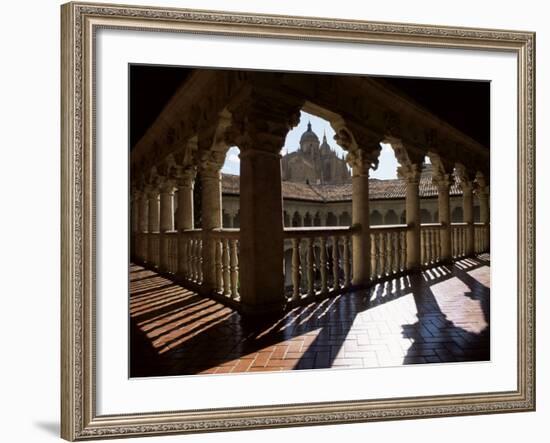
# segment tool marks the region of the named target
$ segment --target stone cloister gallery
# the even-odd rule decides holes
[[[130,150],[131,203],[130,274],[130,376],[171,375],[415,364],[489,359],[489,148],[384,79],[358,76],[227,70],[191,69]],[[288,132],[299,123],[301,110],[329,121],[350,170],[335,166],[342,183],[288,181],[288,164],[282,168],[281,153]],[[398,179],[386,182],[369,178],[369,170],[377,168],[382,142],[391,145],[398,163]],[[240,177],[221,174],[228,149],[234,145],[240,149]]]

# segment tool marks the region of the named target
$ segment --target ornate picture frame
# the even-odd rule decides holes
[[[69,441],[103,438],[220,431],[402,419],[529,411],[535,410],[535,36],[533,32],[462,28],[439,26],[251,14],[72,2],[62,6],[62,70],[62,175],[61,179],[62,199],[62,298],[61,435]],[[517,390],[381,399],[356,400],[170,411],[97,415],[96,354],[96,209],[96,123],[95,90],[97,81],[95,67],[97,29],[107,29],[228,36],[243,36],[279,39],[390,45],[427,48],[468,49],[513,53],[517,56],[518,194],[517,339]]]

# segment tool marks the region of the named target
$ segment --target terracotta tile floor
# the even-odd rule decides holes
[[[476,258],[462,260],[451,266],[436,267],[416,275],[398,278],[375,286],[371,289],[338,296],[293,309],[274,320],[248,320],[224,305],[193,293],[150,271],[136,265],[130,267],[131,377],[307,369],[322,368],[353,368],[465,361],[489,360],[489,296],[490,260],[488,254]]]

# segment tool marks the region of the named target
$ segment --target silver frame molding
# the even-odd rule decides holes
[[[102,438],[265,428],[509,412],[530,411],[535,410],[535,34],[531,32],[465,28],[313,18],[100,4],[70,3],[61,6],[62,38],[61,74],[62,78],[62,175],[61,180],[62,218],[61,383],[61,437],[71,441]],[[518,56],[518,330],[518,387],[516,391],[375,400],[310,403],[269,406],[98,416],[95,407],[95,264],[94,81],[94,33],[98,28],[215,34],[221,35],[385,44],[486,50],[512,52]]]

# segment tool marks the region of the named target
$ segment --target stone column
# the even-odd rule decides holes
[[[133,238],[139,231],[139,209],[141,197],[141,193],[138,189],[133,189],[132,191],[131,206],[130,210],[131,220],[131,232]]]
[[[487,228],[485,231],[485,245],[487,245],[487,251],[490,247],[490,230],[488,226],[490,221],[489,210],[489,187],[482,173],[478,172],[476,175],[476,180],[478,187],[477,191],[477,195],[479,200],[480,208],[480,222],[487,226]]]
[[[188,239],[185,236],[184,231],[194,229],[194,217],[193,194],[194,183],[196,172],[196,167],[188,167],[180,170],[176,181],[178,189],[177,196],[178,205],[177,206],[178,245],[178,256],[177,275],[179,279],[184,280],[189,278],[188,260],[190,251]]]
[[[395,139],[390,142],[400,166],[398,168],[398,177],[406,181],[406,191],[405,212],[407,229],[406,238],[406,269],[409,271],[416,271],[420,269],[421,265],[421,254],[420,227],[421,223],[420,214],[419,185],[424,158],[426,153],[410,146],[405,146],[400,139]]]
[[[177,213],[178,221],[178,228],[180,232],[187,230],[194,229],[194,210],[193,195],[194,183],[196,172],[195,167],[189,168],[183,171],[177,182],[178,188],[178,209]]]
[[[166,233],[174,231],[174,185],[170,180],[162,184],[160,195],[160,215],[159,226],[160,236],[159,245],[160,253],[159,251],[160,262],[159,266],[161,271],[167,272],[168,268],[168,241]]]
[[[420,202],[418,193],[419,189],[420,173],[420,167],[415,164],[405,172],[401,170],[401,175],[406,181],[406,216],[407,232],[406,237],[407,255],[406,264],[407,270],[412,271],[419,270],[421,266],[420,229],[421,222],[420,217]]]
[[[463,221],[467,224],[466,231],[466,248],[465,252],[466,256],[470,256],[474,254],[475,250],[474,243],[474,222],[473,199],[473,178],[463,165],[457,164],[455,169],[460,181],[460,185],[463,193]]]
[[[140,261],[143,262],[147,261],[148,247],[147,235],[146,234],[148,231],[148,200],[146,192],[142,191],[141,190],[138,205],[138,227],[139,239],[137,247],[137,254]]]
[[[450,198],[449,194],[450,188],[450,179],[448,174],[437,176],[433,175],[433,181],[438,190],[438,212],[439,222],[442,226],[440,231],[441,259],[442,262],[450,262],[452,259],[451,230],[450,207]]]
[[[159,192],[157,188],[150,186],[147,193],[148,203],[148,225],[147,230],[148,234],[147,251],[147,262],[156,268],[160,263],[154,263],[155,259],[153,252],[154,234],[159,233],[160,209]]]
[[[352,252],[353,274],[352,283],[355,286],[366,286],[370,283],[371,263],[370,221],[369,200],[369,170],[372,165],[376,163],[380,150],[379,144],[375,142],[374,147],[358,148],[348,152],[347,159],[352,168]]]
[[[160,194],[160,215],[159,228],[160,232],[169,232],[174,231],[174,186],[172,182],[167,182],[162,186]]]
[[[240,207],[240,266],[241,300],[244,311],[250,313],[259,313],[281,310],[284,301],[283,260],[283,216],[280,151],[285,139],[281,139],[279,144],[265,146],[260,140],[255,139],[247,146],[241,146]]]
[[[202,207],[201,218],[202,222],[203,240],[202,254],[203,262],[203,282],[201,290],[204,294],[209,294],[216,288],[215,249],[215,243],[210,239],[209,232],[222,228],[221,186],[221,164],[207,160],[203,160],[200,166],[201,193]]]
[[[473,197],[473,187],[469,185],[462,187],[463,191],[464,220],[467,225],[466,238],[466,255],[474,255],[474,224]]]
[[[135,259],[139,252],[137,251],[139,230],[139,210],[141,195],[140,191],[132,187],[131,195],[130,208],[130,254],[131,260]]]
[[[139,201],[138,232],[143,233],[148,232],[148,219],[149,207],[148,198],[146,192],[141,192]]]

